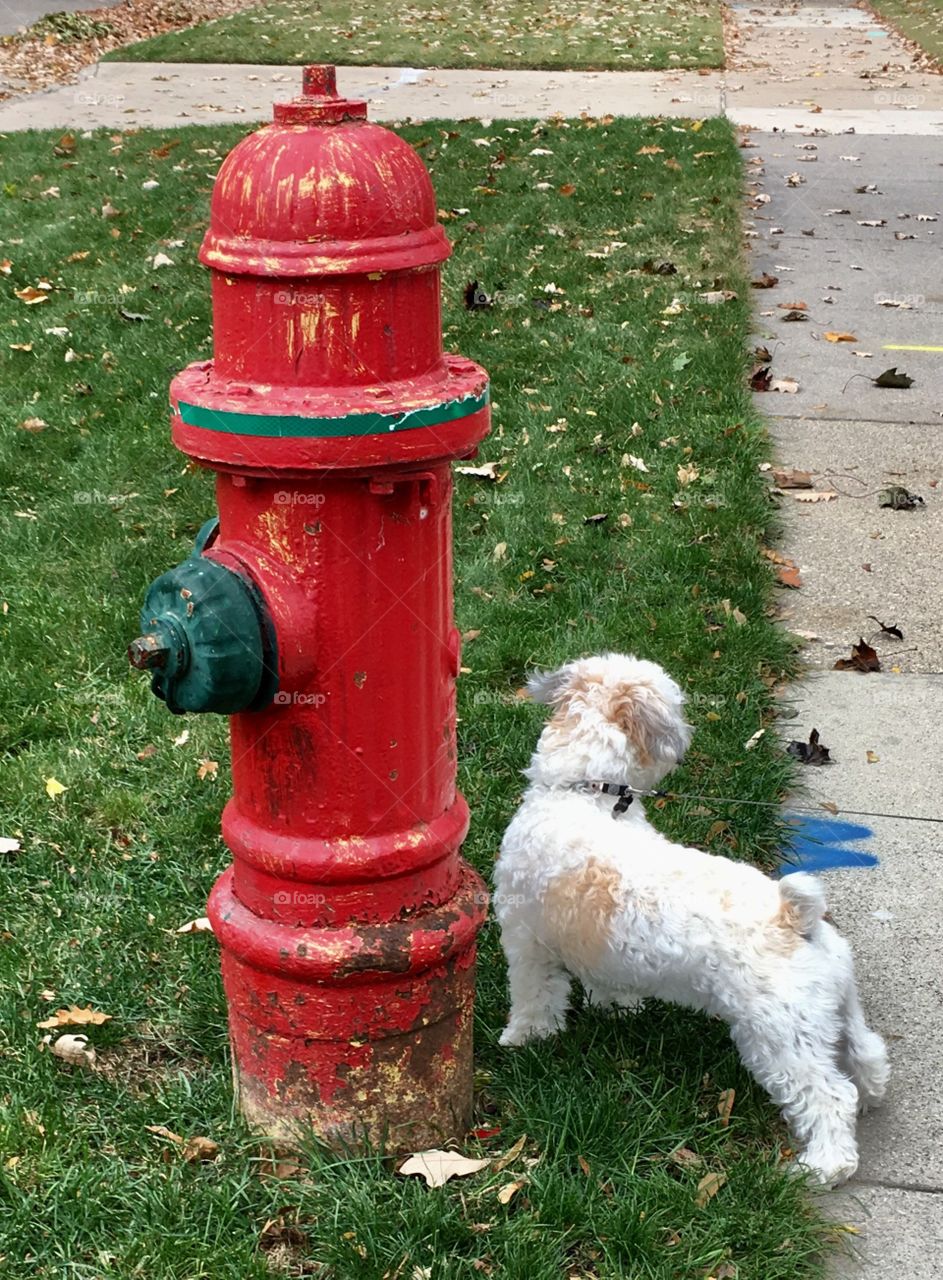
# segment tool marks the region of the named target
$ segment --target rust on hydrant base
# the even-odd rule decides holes
[[[306,67],[302,97],[276,107],[274,122],[240,142],[219,168],[201,258],[213,278],[214,357],[186,368],[171,384],[174,442],[192,459],[216,472],[219,518],[202,529],[193,557],[155,584],[132,655],[172,710],[222,710],[231,715],[233,793],[221,823],[234,862],[213,887],[208,910],[221,950],[238,1105],[252,1128],[284,1145],[311,1133],[336,1146],[370,1144],[399,1152],[460,1138],[471,1119],[475,939],[488,905],[482,881],[459,857],[469,812],[456,787],[455,683],[462,658],[452,607],[451,461],[472,455],[489,428],[488,375],[472,361],[441,350],[440,267],[450,253],[428,174],[415,151],[395,134],[367,121],[365,104],[337,97],[333,67]]]

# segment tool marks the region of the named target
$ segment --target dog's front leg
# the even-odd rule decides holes
[[[502,932],[502,944],[507,958],[511,1005],[508,1023],[498,1042],[504,1046],[519,1046],[529,1040],[546,1038],[556,1033],[564,1024],[569,1003],[571,979],[559,961],[537,940],[525,925],[505,926]]]

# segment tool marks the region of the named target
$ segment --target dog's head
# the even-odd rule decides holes
[[[624,783],[643,790],[654,787],[682,759],[690,740],[691,728],[683,718],[684,693],[659,665],[630,655],[606,654],[573,661],[554,671],[534,674],[527,686],[531,699],[554,707],[554,714],[545,726],[527,774],[534,781],[549,784],[586,780]]]

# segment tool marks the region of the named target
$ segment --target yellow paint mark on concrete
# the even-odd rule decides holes
[[[883,350],[933,352],[939,353],[943,352],[943,346],[916,345],[902,344],[884,344]]]

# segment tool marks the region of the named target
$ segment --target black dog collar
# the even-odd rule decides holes
[[[618,798],[613,808],[613,816],[618,817],[628,809],[634,798],[633,788],[626,784],[589,781],[576,784],[574,788],[596,794],[616,795]]]

